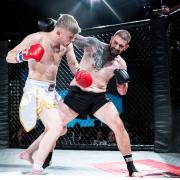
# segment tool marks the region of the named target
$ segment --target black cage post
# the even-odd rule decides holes
[[[157,152],[167,152],[171,151],[171,147],[170,143],[172,138],[172,113],[170,97],[170,82],[169,63],[170,57],[169,44],[169,40],[167,35],[168,33],[168,23],[167,18],[166,16],[163,16],[159,17],[155,17],[151,20],[152,36],[152,59],[153,63],[154,89],[154,110],[155,132],[154,150]]]
[[[9,147],[9,116],[8,118],[9,112],[8,106],[9,104],[9,93],[8,76],[9,76],[8,69],[8,65],[5,58],[6,58],[7,53],[8,49],[8,41],[3,40],[5,41],[0,41],[0,148],[5,148]]]

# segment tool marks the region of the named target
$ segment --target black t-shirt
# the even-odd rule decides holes
[[[165,4],[167,6],[170,8],[171,8],[179,4],[180,2],[180,0],[164,0],[166,1]]]
[[[180,0],[151,0],[149,2],[152,10],[153,9],[159,9],[164,5],[169,6],[167,7],[171,8],[175,6],[180,3]]]

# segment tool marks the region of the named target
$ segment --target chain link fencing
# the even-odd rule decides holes
[[[125,29],[129,31],[132,37],[129,49],[121,55],[127,63],[128,69],[131,78],[127,95],[122,98],[116,91],[115,79],[113,78],[109,81],[107,95],[113,102],[117,108],[121,117],[130,136],[132,147],[135,150],[148,150],[152,149],[154,140],[153,127],[153,81],[151,55],[151,45],[150,20],[144,20],[135,22],[125,23],[117,25],[93,28],[84,30],[82,34],[86,36],[93,36],[106,43],[109,43],[110,37],[119,29]],[[95,119],[88,117],[79,116],[68,124],[68,133],[58,139],[56,148],[81,149],[113,150],[118,148],[117,147],[113,134],[108,127],[97,119]],[[37,121],[36,127],[28,133],[24,131],[20,123],[18,114],[19,110],[19,105],[23,91],[24,84],[28,74],[28,70],[27,63],[23,63],[21,64],[9,64],[9,97],[10,101],[9,105],[10,137],[10,147],[20,148],[29,146],[43,131],[44,127],[40,121]],[[63,98],[66,94],[69,86],[69,84],[73,77],[67,64],[65,57],[63,57],[62,61],[61,61],[57,77],[57,85],[56,89]],[[75,53],[79,62],[83,54],[83,50],[74,47]],[[9,45],[10,49],[20,42],[20,39],[12,41]],[[98,141],[98,139],[102,139],[102,141]]]

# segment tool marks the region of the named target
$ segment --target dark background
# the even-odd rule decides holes
[[[167,4],[171,5],[176,4],[180,0],[0,0],[0,21],[1,25],[0,30],[0,38],[12,37],[16,36],[20,34],[27,34],[38,30],[37,25],[37,21],[41,18],[47,17],[51,17],[57,19],[60,13],[67,13],[73,15],[78,21],[82,29],[87,28],[106,25],[119,24],[125,22],[140,20],[149,18],[151,10],[159,7],[160,9],[161,5]]]
[[[128,93],[124,101],[124,119],[132,123],[131,128],[136,128],[131,135],[139,135],[141,141],[137,140],[133,144],[137,143],[141,145],[146,144],[153,145],[152,138],[148,142],[145,135],[151,136],[154,131],[155,137],[154,145],[156,152],[179,152],[180,138],[179,134],[180,130],[180,95],[180,85],[179,72],[180,66],[179,57],[179,34],[180,16],[177,14],[170,18],[170,29],[167,30],[166,17],[155,18],[147,21],[139,21],[150,17],[153,8],[160,8],[163,0],[98,0],[94,1],[88,0],[53,0],[49,1],[45,0],[1,0],[0,3],[0,53],[1,57],[0,76],[1,91],[6,93],[0,97],[0,128],[0,145],[8,147],[9,139],[9,124],[17,122],[17,108],[23,87],[18,78],[17,73],[13,73],[12,66],[17,70],[22,70],[19,65],[7,65],[5,59],[8,49],[12,48],[20,40],[27,34],[38,31],[37,23],[39,19],[47,17],[58,18],[60,13],[67,13],[72,15],[76,18],[83,29],[99,26],[106,26],[106,31],[100,31],[104,28],[96,28],[92,31],[85,30],[91,35],[100,37],[101,36],[105,39],[109,38],[110,33],[114,29],[105,25],[120,24],[124,28],[129,30],[132,35],[132,39],[127,58],[126,58],[132,79]],[[12,129],[18,130],[19,126],[13,124]],[[150,93],[144,90],[147,86],[150,90]],[[133,23],[123,24],[122,23],[131,21],[135,21]],[[168,0],[172,2],[179,2],[179,0]],[[9,111],[8,106],[16,111]],[[13,78],[9,79],[12,73]]]
[[[148,18],[148,14],[149,0],[1,0],[0,5],[0,20],[1,24],[0,33],[0,38],[12,38],[19,35],[26,34],[33,32],[38,31],[37,25],[37,21],[41,18],[47,17],[51,17],[57,19],[60,13],[67,13],[73,15],[78,21],[82,29],[87,28],[114,24],[118,24],[124,22],[139,20]],[[158,4],[162,0],[150,0]]]

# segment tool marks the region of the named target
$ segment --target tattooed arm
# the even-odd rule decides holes
[[[75,46],[84,50],[88,48],[92,49],[91,57],[92,55],[94,59],[94,64],[96,69],[99,70],[100,70],[107,61],[108,60],[107,58],[109,51],[109,45],[102,42],[96,38],[92,37],[85,37],[78,34],[75,39],[74,44]]]
[[[96,38],[92,37],[88,36],[90,37],[85,37],[81,35],[77,34],[74,42],[74,45],[80,48],[84,49],[85,47],[94,46],[99,42],[101,42]]]
[[[116,79],[117,90],[120,95],[125,95],[127,93],[128,87],[128,83],[127,82],[125,83],[118,83],[118,82]],[[118,65],[117,69],[123,69],[127,70],[127,65],[124,59],[119,55],[114,59],[119,63],[119,67]]]

